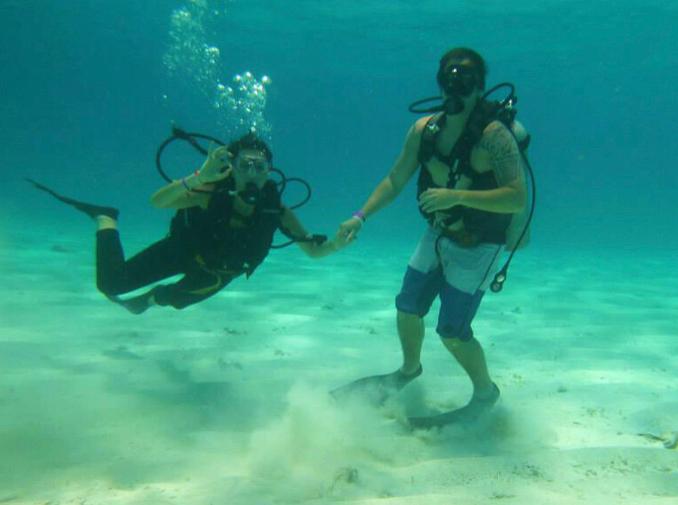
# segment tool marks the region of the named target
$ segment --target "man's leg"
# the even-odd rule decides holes
[[[403,366],[392,373],[364,377],[332,391],[332,396],[337,400],[359,394],[374,405],[381,405],[390,397],[399,391],[423,372],[420,362],[420,356],[424,333],[424,325],[422,316],[402,311],[399,307],[397,314],[397,324],[403,355]],[[404,298],[400,294],[398,299],[401,303]]]
[[[397,320],[397,327],[403,355],[403,364],[399,369],[389,374],[377,375],[362,378],[332,391],[332,395],[338,399],[358,392],[366,394],[372,403],[381,404],[390,396],[404,387],[423,372],[420,360],[421,349],[424,335],[424,324],[423,320],[437,294],[442,281],[442,273],[434,249],[437,234],[429,228],[420,242],[407,268],[400,293],[396,296]]]
[[[462,248],[451,240],[443,240],[439,244],[445,279],[440,291],[441,304],[437,332],[442,338],[444,344],[469,376],[474,388],[474,399],[496,398],[498,390],[490,378],[484,352],[480,344],[474,337],[471,324],[476,314],[497,263],[501,247],[490,244],[481,245],[473,248]]]
[[[474,387],[474,392],[470,401],[462,407],[432,416],[412,417],[408,418],[409,425],[414,428],[423,429],[429,429],[435,427],[442,427],[456,423],[470,423],[476,421],[493,407],[500,397],[500,392],[497,386],[490,379],[483,350],[478,341],[471,336],[465,340],[457,338],[451,338],[447,335],[443,337],[443,341],[448,350],[452,353],[471,379]]]
[[[337,399],[359,393],[367,398],[372,403],[379,405],[421,374],[423,370],[420,361],[421,350],[424,334],[424,324],[423,319],[437,293],[437,287],[440,283],[441,274],[439,270],[429,274],[425,274],[408,267],[400,294],[396,297],[397,315],[397,325],[403,356],[403,365],[397,370],[391,373],[366,377],[359,379],[332,391],[332,395]]]
[[[494,386],[489,374],[484,352],[481,345],[475,338],[471,337],[468,341],[463,341],[458,338],[443,338],[442,340],[445,346],[455,358],[466,372],[472,382],[474,390],[473,397],[486,398],[494,395]]]
[[[498,390],[492,381],[489,374],[484,352],[481,345],[474,337],[471,323],[477,311],[485,291],[478,291],[472,295],[457,289],[445,282],[440,292],[441,304],[437,331],[446,347],[465,371],[473,384],[473,399],[478,400],[492,399],[493,403],[498,397]]]
[[[428,429],[434,427],[440,427],[455,423],[464,423],[473,422],[492,408],[499,398],[500,392],[497,386],[491,381],[488,371],[483,350],[479,342],[467,333],[465,340],[447,335],[443,336],[443,343],[467,373],[473,384],[474,390],[471,400],[465,406],[433,416],[415,417],[409,418],[409,425],[415,428]]]
[[[420,355],[425,331],[423,318],[428,312],[433,302],[438,295],[443,282],[443,272],[435,249],[439,235],[433,230],[429,228],[420,240],[414,253],[410,259],[406,272],[404,276],[401,289],[396,298],[397,318],[397,325],[403,356],[403,364],[399,372],[405,375],[409,375],[421,373]]]
[[[420,359],[422,344],[424,336],[424,323],[423,318],[415,314],[411,314],[398,310],[397,315],[397,325],[403,356],[403,364],[400,370],[404,375],[411,375],[417,372],[420,367]]]

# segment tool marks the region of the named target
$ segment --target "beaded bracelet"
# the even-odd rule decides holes
[[[196,169],[194,173],[181,179],[181,182],[183,186],[186,190],[190,192],[194,190],[193,189],[189,187],[188,183],[187,182],[188,177],[192,177],[191,176],[195,177],[198,181],[198,185],[200,185],[199,177],[200,173],[200,169]]]

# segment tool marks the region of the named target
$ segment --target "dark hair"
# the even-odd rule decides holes
[[[269,162],[272,162],[272,153],[268,145],[253,132],[250,132],[241,137],[237,140],[232,142],[228,145],[228,150],[235,158],[239,153],[240,151],[245,149],[262,151]]]
[[[442,75],[445,68],[451,60],[455,59],[460,60],[467,59],[471,61],[471,66],[474,68],[478,82],[478,86],[483,90],[485,87],[485,80],[487,72],[487,67],[485,62],[481,55],[472,49],[464,47],[458,47],[447,51],[441,58],[439,63],[439,67],[437,75],[437,80],[440,87],[442,87]]]

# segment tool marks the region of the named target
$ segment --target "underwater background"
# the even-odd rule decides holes
[[[0,503],[230,504],[330,503],[417,505],[512,503],[674,504],[678,491],[678,409],[678,369],[674,256],[678,245],[678,143],[675,138],[678,20],[677,1],[238,0],[0,0],[0,275]],[[311,232],[330,234],[358,208],[391,167],[416,116],[406,110],[411,101],[437,94],[435,76],[440,56],[455,45],[475,48],[489,64],[488,87],[507,80],[517,87],[519,119],[533,136],[529,152],[537,183],[537,201],[530,246],[516,254],[503,293],[486,297],[474,325],[503,396],[495,417],[475,430],[411,434],[396,421],[404,415],[453,409],[468,398],[471,385],[435,337],[436,308],[426,320],[425,375],[406,389],[401,402],[383,412],[356,405],[338,409],[325,392],[359,376],[390,371],[400,363],[393,304],[407,261],[425,225],[416,207],[414,180],[393,204],[368,220],[355,245],[316,263],[293,248],[272,252],[250,280],[240,279],[211,299],[184,311],[158,308],[136,318],[105,299],[94,286],[93,225],[81,215],[32,188],[23,178],[31,177],[70,197],[119,208],[122,239],[128,256],[166,234],[172,213],[151,208],[148,197],[164,183],[154,167],[157,146],[170,135],[171,124],[229,141],[253,126],[272,144],[275,166],[310,183],[314,196],[297,214]],[[176,179],[200,167],[203,157],[178,141],[162,156],[165,170]],[[283,195],[288,204],[304,198],[298,185]]]
[[[314,198],[300,214],[313,228],[331,230],[356,208],[391,166],[415,117],[406,108],[415,99],[436,94],[435,73],[440,55],[451,46],[463,45],[478,49],[489,65],[488,85],[509,80],[517,86],[519,118],[532,134],[531,156],[538,184],[538,203],[533,232],[534,247],[663,249],[678,244],[674,223],[678,146],[674,138],[675,91],[678,3],[669,1],[547,1],[543,2],[459,1],[233,1],[227,2],[6,0],[1,3],[0,160],[6,175],[0,194],[4,218],[11,223],[18,214],[59,222],[68,209],[56,209],[20,179],[28,175],[73,195],[122,207],[124,226],[162,227],[167,217],[148,211],[147,196],[163,183],[154,170],[154,149],[169,134],[171,121],[188,130],[232,139],[218,121],[229,112],[213,108],[214,97],[200,91],[195,83],[201,64],[185,60],[172,76],[165,58],[172,45],[172,14],[181,9],[205,9],[203,42],[221,51],[214,73],[227,86],[235,75],[250,71],[257,78],[270,76],[264,113],[277,163],[287,174],[305,177],[313,186]],[[369,239],[390,240],[420,225],[413,197],[400,198]],[[201,162],[187,147],[189,167],[175,161],[172,175],[178,177]]]

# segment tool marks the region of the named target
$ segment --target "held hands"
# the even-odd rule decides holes
[[[420,207],[427,213],[435,212],[453,207],[461,204],[462,191],[445,188],[429,188],[420,195],[419,202]],[[340,224],[336,237],[342,237],[346,244],[350,243],[357,238],[357,234],[361,229],[364,221],[355,215],[354,216]]]
[[[311,257],[318,258],[330,255],[346,247],[349,243],[343,235],[339,231],[332,239],[328,239],[325,235],[307,235],[307,240],[298,242],[304,252]]]
[[[338,241],[340,237],[345,245],[351,242],[356,238],[358,233],[362,227],[363,223],[358,217],[352,217],[340,224],[338,231],[335,237]]]
[[[423,211],[429,213],[447,209],[452,207],[461,203],[460,194],[457,190],[445,188],[429,188],[420,195],[419,204]]]
[[[348,239],[346,235],[339,229],[335,235],[330,241],[333,251],[337,251],[347,246],[352,240]]]
[[[233,155],[228,151],[227,146],[222,146],[210,151],[198,174],[201,183],[212,183],[224,179],[230,174],[232,167],[231,162]]]

